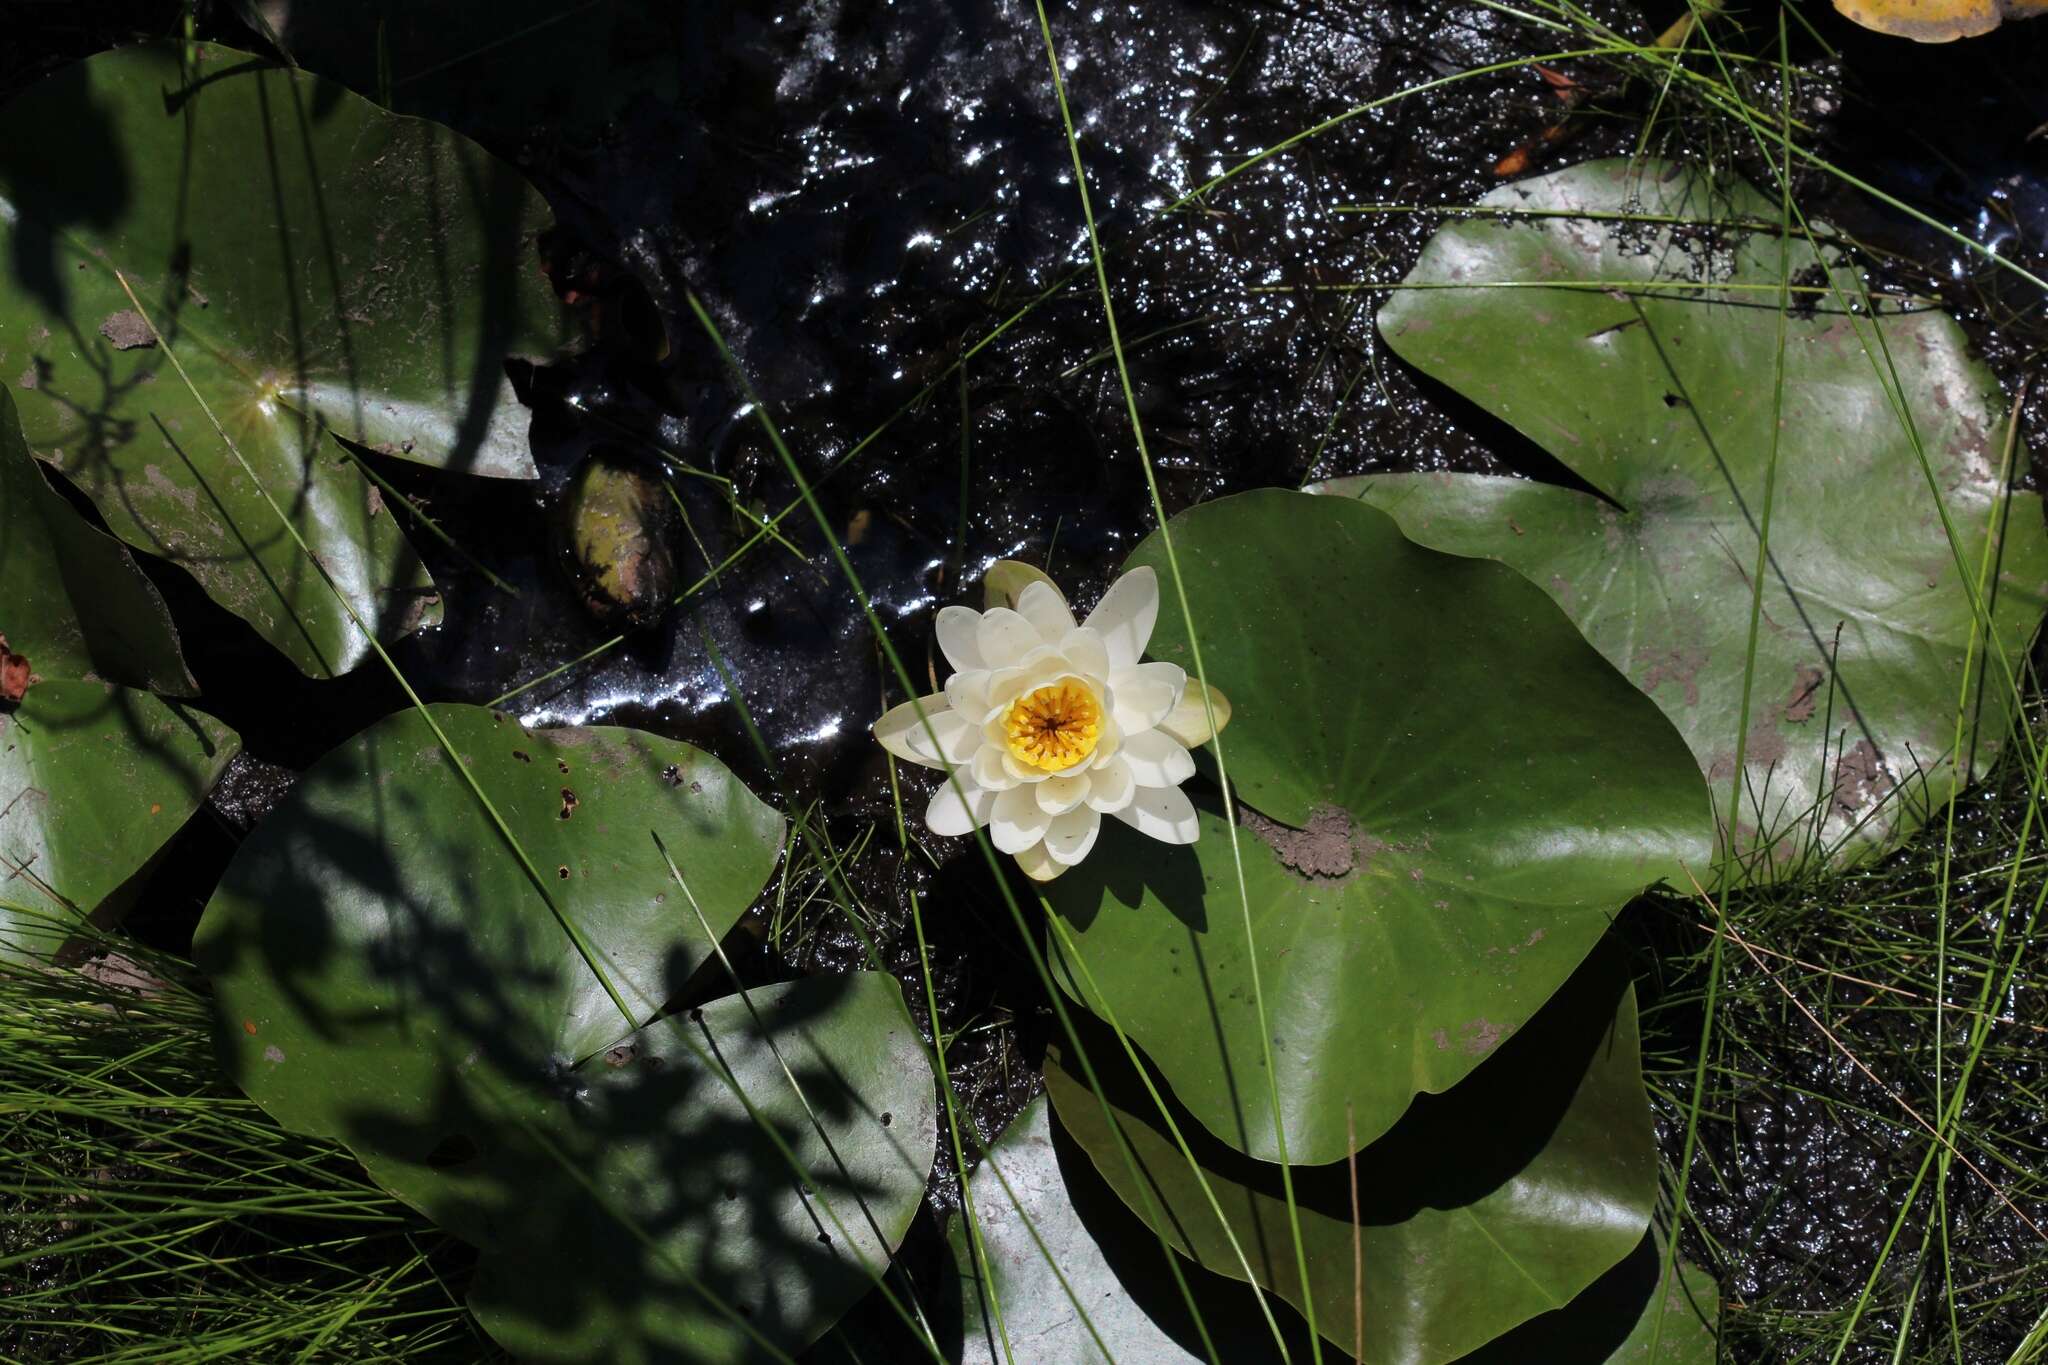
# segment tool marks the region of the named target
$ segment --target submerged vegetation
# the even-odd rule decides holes
[[[2041,428],[2048,172],[2023,165],[1970,223],[1854,140],[1843,103],[1873,99],[1818,12],[1437,5],[1340,17],[999,9],[930,29],[922,58],[894,13],[762,17],[638,3],[358,8],[251,0],[165,9],[154,33],[45,26],[58,65],[0,110],[0,853],[0,1356],[20,1360],[1365,1361],[1373,1363],[2048,1362],[2048,1016],[2039,987],[2048,739],[2033,662],[2048,594],[2048,538],[2028,459]],[[972,142],[923,179],[911,142],[936,97]],[[784,146],[741,135],[759,91],[813,123]],[[1991,104],[2012,147],[2029,140],[2025,88]]]

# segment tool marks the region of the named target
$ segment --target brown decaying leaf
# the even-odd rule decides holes
[[[4,634],[0,634],[0,704],[12,705],[20,702],[31,685],[39,679],[31,672],[29,658],[12,651]]]

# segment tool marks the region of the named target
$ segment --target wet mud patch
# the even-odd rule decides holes
[[[99,324],[98,332],[117,350],[148,349],[158,345],[155,332],[141,315],[132,308],[112,313]]]
[[[1239,823],[1267,845],[1283,864],[1307,879],[1348,880],[1359,865],[1359,844],[1366,837],[1354,827],[1347,812],[1335,806],[1316,806],[1306,827],[1298,829],[1275,822],[1239,802]]]

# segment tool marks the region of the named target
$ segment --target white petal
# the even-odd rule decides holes
[[[1136,787],[1129,763],[1119,754],[1093,770],[1087,803],[1091,808],[1104,813],[1113,813],[1129,805],[1134,798]]]
[[[990,668],[1002,669],[1020,664],[1032,650],[1041,647],[1042,642],[1036,629],[1018,612],[1004,608],[998,608],[983,614],[977,629],[977,641],[981,657]]]
[[[1121,577],[1110,587],[1084,624],[1102,634],[1112,670],[1134,667],[1142,656],[1151,636],[1158,615],[1159,597],[1156,575],[1149,566],[1142,566]]]
[[[1002,792],[996,797],[989,825],[992,841],[1001,852],[1015,854],[1043,840],[1052,817],[1039,808],[1030,786],[1021,786]]]
[[[1110,672],[1108,653],[1100,632],[1088,627],[1078,627],[1066,633],[1060,642],[1059,650],[1075,673],[1097,680],[1106,679]]]
[[[1019,595],[1015,609],[1037,630],[1041,642],[1049,646],[1058,647],[1067,634],[1076,628],[1072,612],[1056,589],[1046,583],[1034,582],[1025,587]]]
[[[933,767],[944,766],[933,757],[933,748],[924,732],[925,722],[918,717],[920,706],[926,720],[936,721],[940,716],[951,714],[945,695],[933,695],[892,708],[872,726],[876,739],[888,752],[913,763]]]
[[[1184,670],[1172,663],[1151,662],[1111,673],[1109,681],[1114,701],[1114,713],[1120,726],[1129,734],[1151,729],[1171,713],[1183,694],[1187,678]]]
[[[948,606],[940,609],[935,621],[935,635],[942,652],[955,671],[981,670],[989,666],[983,660],[977,637],[982,613],[960,606]]]
[[[1142,787],[1175,787],[1194,774],[1195,768],[1191,755],[1176,741],[1156,730],[1148,730],[1126,736],[1121,756],[1129,766],[1136,782]]]
[[[1056,878],[1067,870],[1067,865],[1054,860],[1047,850],[1045,844],[1041,842],[1015,855],[1019,867],[1028,877],[1039,882],[1048,882]]]
[[[1047,776],[1043,771],[1020,764],[1005,748],[1000,759],[1005,772],[1017,783],[1041,783]]]
[[[928,748],[935,734],[939,745],[937,756],[949,767],[967,764],[981,745],[980,729],[958,713],[949,709],[930,717],[932,731],[928,734],[922,727],[912,732],[911,743],[914,748]]]
[[[978,724],[989,709],[988,695],[991,673],[986,670],[975,669],[956,672],[945,683],[945,699],[949,707]]]
[[[1172,844],[1192,844],[1199,835],[1199,823],[1195,810],[1187,796],[1178,787],[1139,787],[1131,804],[1111,813],[1117,818],[1148,836]]]
[[[1093,847],[1099,834],[1101,814],[1084,806],[1053,818],[1045,836],[1045,848],[1054,861],[1070,866],[1079,863]]]
[[[1092,778],[1083,774],[1076,776],[1063,775],[1051,777],[1036,786],[1036,796],[1039,807],[1050,816],[1058,816],[1072,809],[1087,799],[1092,787]]]
[[[1120,753],[1123,743],[1123,731],[1116,723],[1114,713],[1104,715],[1094,753],[1088,763],[1089,768],[1099,768],[1109,763]]]
[[[1202,687],[1198,681],[1191,679],[1178,704],[1156,727],[1191,750],[1205,743],[1229,723],[1232,710],[1229,700],[1219,689],[1210,686],[1207,693],[1209,705],[1205,705]],[[1215,725],[1211,726],[1211,708]]]
[[[956,794],[954,782],[949,781],[934,794],[926,813],[926,823],[934,834],[950,837],[966,835],[989,822],[997,794],[980,788],[971,781],[965,772],[957,773],[960,792]]]
[[[984,743],[975,751],[970,770],[974,783],[992,791],[1002,791],[1018,785],[1018,779],[1010,776],[1003,762],[1005,750]]]

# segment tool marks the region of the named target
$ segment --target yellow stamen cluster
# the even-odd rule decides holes
[[[1070,678],[1034,690],[1013,702],[1004,718],[1004,730],[1008,751],[1023,765],[1055,774],[1075,766],[1093,754],[1101,732],[1102,714],[1100,702],[1088,687]]]

